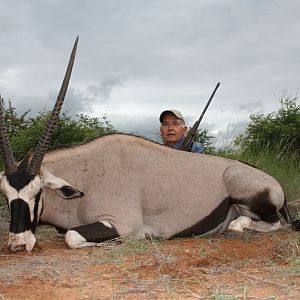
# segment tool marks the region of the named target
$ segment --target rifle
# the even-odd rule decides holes
[[[190,152],[193,140],[194,137],[202,119],[207,109],[215,94],[217,90],[220,85],[220,83],[218,82],[215,88],[206,105],[199,119],[195,122],[193,126],[189,131],[184,141],[179,150]]]

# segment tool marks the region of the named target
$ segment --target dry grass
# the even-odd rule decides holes
[[[241,235],[230,233],[213,237],[164,241],[151,239],[136,241],[118,239],[104,243],[98,247],[75,250],[67,249],[62,239],[58,238],[50,226],[41,226],[37,233],[42,249],[29,254],[25,253],[11,254],[6,252],[7,227],[0,231],[0,299],[14,299],[16,294],[25,293],[29,299],[182,299],[300,299],[300,240],[299,233],[285,230],[271,234],[258,234],[247,232]]]

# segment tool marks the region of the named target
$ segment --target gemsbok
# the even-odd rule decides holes
[[[299,221],[292,222],[282,188],[276,180],[262,171],[239,161],[208,155],[201,155],[171,149],[139,137],[123,134],[112,134],[97,138],[87,143],[69,148],[46,152],[62,106],[70,78],[78,42],[78,37],[75,42],[65,76],[53,110],[43,134],[33,154],[28,155],[19,163],[15,162],[7,132],[2,104],[0,108],[0,144],[5,169],[0,176],[2,192],[6,198],[11,216],[9,229],[8,248],[13,252],[26,250],[31,251],[36,243],[35,230],[38,223],[47,223],[65,230],[65,242],[71,249],[95,245],[100,242],[118,237],[125,238],[142,239],[149,235],[166,239],[177,237],[219,233],[228,229],[242,232],[245,228],[262,232],[274,231],[282,227],[279,212],[290,226],[296,229],[300,229]]]

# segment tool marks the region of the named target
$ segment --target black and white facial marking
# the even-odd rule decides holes
[[[19,169],[14,174],[2,177],[1,188],[7,200],[10,211],[11,217],[9,232],[9,237],[8,246],[11,251],[15,252],[24,250],[31,251],[35,245],[36,239],[34,234],[42,209],[42,203],[41,199],[42,191],[42,181],[39,175],[34,176],[30,174],[23,168]]]

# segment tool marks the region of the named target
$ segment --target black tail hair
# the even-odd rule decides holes
[[[286,197],[284,200],[284,204],[280,210],[279,211],[282,216],[287,223],[290,224],[291,224],[293,230],[299,231],[300,229],[300,220],[292,220],[292,217],[288,208],[287,203]]]

